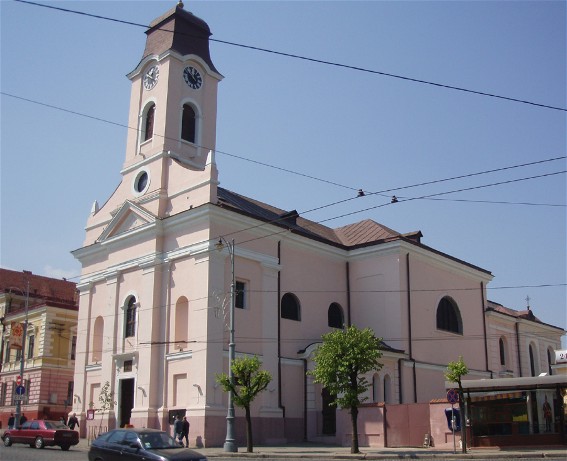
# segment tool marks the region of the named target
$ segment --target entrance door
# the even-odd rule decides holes
[[[124,379],[120,380],[119,391],[119,399],[120,397],[119,406],[119,427],[123,427],[127,424],[130,424],[131,413],[134,405],[134,377],[129,379]]]
[[[334,400],[329,392],[326,388],[323,388],[321,395],[322,395],[322,431],[323,435],[335,435],[336,431],[336,407],[329,404]]]

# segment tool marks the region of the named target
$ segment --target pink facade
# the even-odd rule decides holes
[[[216,251],[218,238],[234,239],[235,278],[240,295],[235,313],[237,354],[257,354],[274,379],[253,404],[255,442],[259,444],[314,440],[348,444],[350,426],[342,411],[329,412],[322,400],[322,389],[305,373],[314,366],[310,356],[322,335],[338,325],[329,325],[329,310],[340,314],[342,323],[372,328],[384,341],[383,369],[370,379],[374,385],[368,396],[370,403],[423,404],[445,396],[444,372],[448,362],[463,356],[474,378],[490,378],[495,368],[494,334],[501,322],[504,336],[516,319],[508,315],[497,321],[487,314],[486,285],[493,279],[491,273],[421,244],[421,232],[403,235],[369,220],[334,230],[219,187],[215,154],[217,87],[222,78],[212,63],[207,49],[188,38],[180,44],[163,41],[160,27],[209,37],[207,24],[178,6],[151,25],[143,58],[129,76],[132,86],[129,126],[140,126],[140,132],[130,130],[120,186],[101,208],[95,203],[87,222],[84,246],[73,253],[83,266],[80,288],[79,339],[75,378],[76,400],[73,408],[84,421],[87,409],[96,408],[95,419],[80,427],[84,437],[89,427],[125,425],[168,428],[171,413],[184,412],[190,418],[190,442],[197,446],[221,446],[225,438],[227,398],[215,381],[215,374],[228,370],[228,296],[232,276],[229,250]],[[385,443],[383,407],[375,406],[361,413],[361,443],[380,447]],[[102,416],[98,396],[107,381],[118,404]],[[194,112],[194,138],[186,140],[187,106]],[[542,325],[551,336],[546,347],[559,344],[560,328]],[[203,83],[197,87],[184,77],[188,68],[197,69]],[[237,409],[237,443],[244,444],[243,413]],[[431,424],[424,418],[411,423],[418,434]],[[144,83],[152,68],[159,67],[159,79],[151,84]]]

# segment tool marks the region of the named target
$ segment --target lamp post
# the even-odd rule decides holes
[[[235,243],[233,238],[230,243],[221,236],[216,245],[216,249],[220,251],[226,246],[229,253],[231,265],[231,279],[230,302],[229,333],[229,370],[228,375],[231,385],[234,385],[234,378],[232,368],[235,357],[235,332],[234,325],[235,303],[235,270],[234,266],[235,252]],[[235,440],[234,422],[235,418],[235,412],[233,399],[234,395],[231,389],[228,395],[227,426],[226,437],[224,447],[224,452],[237,452],[238,450]]]
[[[20,361],[20,378],[23,386],[24,384],[24,375],[25,353],[25,348],[27,332],[28,320],[28,313],[29,291],[29,281],[26,281],[25,313],[25,318],[23,326],[22,341]],[[22,404],[22,400],[17,400],[16,402],[15,423],[15,427],[19,427],[22,413],[21,408]],[[24,394],[17,397],[25,398],[25,392]],[[27,389],[26,392],[30,392]]]

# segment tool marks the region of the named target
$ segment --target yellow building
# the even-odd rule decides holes
[[[0,428],[6,429],[11,415],[16,413],[17,401],[21,401],[21,412],[27,419],[40,418],[58,419],[70,410],[73,397],[73,380],[77,334],[78,300],[75,283],[36,275],[27,271],[19,272],[0,268],[0,319],[1,323],[0,366]],[[24,356],[22,374],[22,351]],[[23,342],[23,348],[20,348],[19,342]]]

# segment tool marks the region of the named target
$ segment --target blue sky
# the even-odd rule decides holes
[[[370,218],[402,233],[422,230],[424,244],[488,270],[495,276],[488,289],[488,299],[516,309],[525,309],[527,295],[534,313],[547,323],[566,328],[566,178],[566,112],[335,66],[212,42],[211,53],[214,64],[225,77],[219,87],[217,146],[221,186],[335,227]],[[82,246],[86,220],[94,199],[103,204],[118,184],[124,156],[130,84],[126,76],[140,61],[146,40],[143,28],[3,0],[1,4],[1,209],[0,264],[4,267],[58,277],[76,277],[81,269],[69,252]],[[420,1],[286,1],[208,1],[185,1],[185,7],[207,22],[216,39],[558,107],[566,108],[566,4],[562,1]],[[67,1],[43,3],[141,24],[148,23],[175,5],[176,1]],[[406,186],[556,158],[560,160],[410,188]],[[377,193],[313,212],[307,211],[355,196],[358,189]],[[470,188],[475,189],[423,199],[419,197]],[[390,195],[396,195],[400,202],[390,205]],[[496,187],[476,187],[509,181]]]

